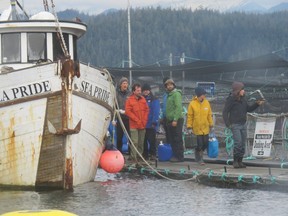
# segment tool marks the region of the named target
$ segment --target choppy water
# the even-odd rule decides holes
[[[194,182],[177,182],[142,176],[137,176],[130,174],[121,174],[121,176],[108,175],[103,172],[98,172],[96,180],[97,181],[77,186],[73,192],[57,191],[44,192],[20,191],[0,191],[0,214],[2,213],[27,209],[58,209],[71,212],[83,216],[109,215],[128,216],[152,215],[179,216],[189,216],[193,215],[202,216],[251,216],[258,215],[267,216],[274,215],[281,216],[288,215],[288,194],[283,193],[254,190],[222,189],[211,187],[202,186]]]

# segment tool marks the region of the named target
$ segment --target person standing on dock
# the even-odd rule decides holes
[[[197,141],[197,145],[195,149],[195,161],[202,165],[206,165],[205,164],[203,160],[203,152],[207,149],[209,140],[209,133],[213,126],[212,110],[209,102],[206,98],[206,92],[203,88],[199,87],[198,86],[195,90],[195,93],[197,95],[193,98],[189,104],[187,114],[187,125],[188,133],[193,133],[196,135]]]
[[[245,146],[247,138],[247,127],[246,123],[247,119],[247,112],[251,112],[255,110],[259,106],[265,102],[260,100],[251,105],[248,104],[245,98],[245,94],[244,85],[242,82],[232,82],[232,91],[226,100],[225,105],[223,111],[223,119],[225,123],[226,127],[231,129],[233,136],[234,143],[233,154],[233,168],[244,168],[247,166],[242,162],[245,152]]]
[[[156,133],[158,126],[159,122],[160,108],[160,103],[158,98],[154,96],[152,92],[151,91],[151,87],[149,84],[145,83],[142,87],[142,91],[143,95],[145,98],[149,107],[149,111],[148,120],[146,126],[146,130],[144,142],[144,150],[143,155],[145,159],[156,160]],[[150,148],[148,148],[148,147],[148,142],[150,146]]]
[[[129,86],[128,78],[124,77],[122,77],[119,81],[117,90],[116,91],[116,97],[117,99],[120,116],[125,128],[128,133],[129,137],[130,135],[129,119],[125,112],[125,104],[128,97],[131,93],[128,88]],[[121,124],[120,123],[119,119],[117,119],[117,123],[113,121],[113,125],[116,126],[117,140],[117,148],[122,154],[123,152],[122,151],[124,131]],[[128,151],[130,152],[130,147],[128,147],[129,149]]]
[[[182,92],[176,88],[176,86],[173,80],[169,79],[165,82],[165,86],[167,90],[168,94],[166,105],[166,116],[167,132],[169,135],[171,139],[171,145],[173,153],[173,157],[170,160],[170,162],[183,162],[184,160],[184,151],[182,135],[182,130],[184,122],[183,114],[182,109],[183,111],[182,104]]]
[[[137,155],[137,150],[140,155],[144,154],[143,153],[143,146],[145,135],[145,129],[147,124],[148,118],[149,108],[147,104],[146,100],[142,95],[141,89],[141,85],[137,83],[132,86],[132,95],[127,98],[126,104],[125,108],[126,114],[129,118],[130,131],[132,143],[134,145],[131,149],[131,159],[137,162],[140,157],[141,156]]]
[[[165,134],[166,139],[166,143],[170,144],[171,143],[171,139],[170,136],[167,131],[167,127],[166,110],[166,106],[168,94],[168,92],[165,86],[165,82],[170,78],[168,77],[164,77],[163,80],[163,85],[165,89],[165,91],[162,97],[161,112],[160,123],[162,124]]]

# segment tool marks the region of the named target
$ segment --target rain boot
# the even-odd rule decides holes
[[[202,149],[199,153],[200,158],[198,163],[201,165],[205,165],[205,162],[203,160],[203,152]]]
[[[244,157],[239,157],[238,159],[238,163],[240,168],[246,168],[246,165],[242,162],[243,158]]]
[[[233,167],[236,168],[240,168],[239,162],[238,161],[239,159],[235,156],[234,155],[233,162]]]

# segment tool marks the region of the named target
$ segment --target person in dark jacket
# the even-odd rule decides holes
[[[116,93],[117,102],[118,102],[120,116],[125,128],[130,136],[129,118],[128,117],[125,113],[125,104],[127,99],[131,94],[131,93],[128,88],[129,87],[129,83],[127,78],[126,77],[122,77],[119,81],[118,86]],[[124,135],[124,132],[122,127],[118,118],[117,119],[117,124],[115,121],[113,125],[115,126],[116,124],[117,136],[117,148],[122,154],[122,148],[123,144],[122,140]],[[130,151],[130,146],[129,148],[129,153]]]
[[[151,88],[149,84],[145,83],[142,87],[142,93],[147,102],[147,103],[149,107],[148,121],[146,125],[146,130],[144,142],[144,147],[143,156],[145,159],[156,160],[156,133],[158,126],[159,122],[160,108],[160,104],[159,99],[155,97],[151,91]],[[148,145],[150,145],[150,148],[148,148]]]
[[[247,117],[247,112],[253,112],[256,108],[264,103],[264,101],[257,101],[250,106],[245,98],[245,94],[244,85],[242,82],[233,82],[232,87],[232,91],[226,100],[225,105],[223,111],[223,119],[225,123],[226,127],[231,129],[233,136],[234,143],[233,156],[233,168],[244,168],[247,166],[242,162],[245,152],[245,146],[247,138],[247,127],[246,123]]]

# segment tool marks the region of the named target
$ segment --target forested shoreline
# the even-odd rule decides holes
[[[150,65],[158,63],[169,64],[169,55],[172,54],[173,58],[172,65],[180,64],[180,57],[185,54],[185,61],[189,63],[193,58],[198,59],[218,61],[236,61],[274,52],[283,58],[286,58],[286,53],[288,30],[287,26],[288,18],[288,12],[286,11],[264,14],[250,14],[237,12],[229,13],[220,13],[216,11],[206,10],[201,10],[193,11],[185,9],[179,10],[155,8],[131,9],[131,28],[132,50],[132,59],[135,65]],[[127,66],[128,56],[128,49],[127,10],[122,10],[91,16],[72,10],[68,10],[59,13],[59,17],[65,19],[79,17],[88,27],[87,33],[80,39],[78,49],[79,58],[96,66],[118,67]]]

